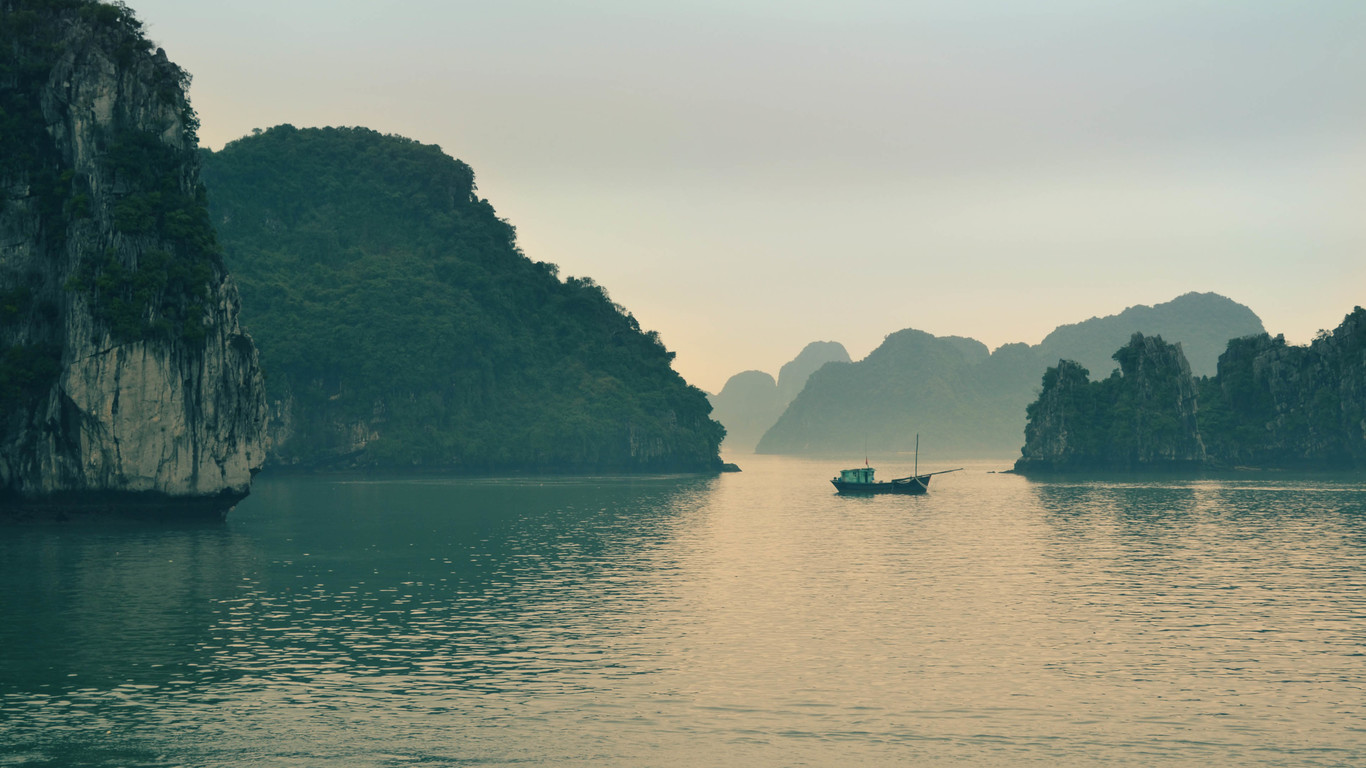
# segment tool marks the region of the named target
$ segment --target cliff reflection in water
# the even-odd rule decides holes
[[[445,696],[475,688],[545,690],[556,678],[541,675],[604,654],[604,629],[618,619],[641,581],[662,565],[653,561],[669,539],[677,517],[697,508],[699,495],[715,478],[667,479],[384,482],[262,484],[258,492],[261,505],[291,512],[263,523],[273,529],[267,539],[279,542],[272,567],[223,604],[213,664],[274,680],[297,679],[314,697],[334,685],[347,688],[368,677],[362,688],[398,684],[409,695]]]
[[[1359,478],[1344,482],[1282,475],[1273,480],[1031,483],[1031,489],[1055,532],[1048,554],[1056,563],[1057,620],[1091,628],[1086,642],[1076,643],[1057,669],[1068,676],[1105,674],[1114,683],[1199,703],[1217,710],[1250,705],[1273,710],[1306,723],[1342,723],[1344,684],[1349,682],[1355,648],[1366,638],[1361,627],[1366,498]],[[1334,744],[1319,745],[1331,754]]]
[[[86,687],[115,688],[121,685],[160,685],[202,664],[201,647],[217,618],[214,604],[233,595],[233,584],[252,559],[248,542],[219,522],[199,522],[168,529],[164,524],[123,519],[102,521],[89,519],[72,523],[6,524],[0,537],[0,592],[4,597],[0,619],[0,691],[58,691]]]

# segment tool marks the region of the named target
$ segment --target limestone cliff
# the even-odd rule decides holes
[[[1298,468],[1366,468],[1366,311],[1358,306],[1333,332],[1324,331],[1308,346],[1288,345],[1283,338],[1263,334],[1233,341],[1219,360],[1217,377],[1202,383],[1202,427],[1215,454],[1226,464],[1237,466],[1272,466]]]
[[[265,406],[256,350],[238,324],[238,291],[224,270],[199,181],[194,115],[183,93],[189,77],[143,37],[140,24],[127,8],[90,1],[0,0],[0,237],[0,497],[31,502],[212,499],[226,505],[247,494],[251,475],[261,465]]]
[[[1066,359],[1045,373],[1041,395],[1027,410],[1026,444],[1015,469],[1024,472],[1095,470],[1274,468],[1312,470],[1358,470],[1366,468],[1366,310],[1356,307],[1333,332],[1324,331],[1308,346],[1294,346],[1264,333],[1232,340],[1219,358],[1217,376],[1193,379],[1179,347],[1139,335],[1113,356],[1121,370],[1101,381],[1090,382],[1085,368]]]
[[[1016,471],[1117,470],[1187,469],[1204,466],[1207,457],[1197,424],[1197,388],[1180,345],[1165,343],[1161,338],[1134,334],[1129,343],[1112,356],[1121,368],[1102,382],[1089,382],[1086,368],[1065,359],[1045,373],[1040,397],[1028,407],[1025,445]]]

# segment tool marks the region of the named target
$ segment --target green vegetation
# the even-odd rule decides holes
[[[1194,429],[1195,391],[1185,359],[1178,347],[1165,342],[1160,336],[1148,337],[1137,333],[1111,357],[1120,366],[1105,379],[1091,383],[1087,369],[1067,359],[1045,371],[1040,397],[1026,408],[1026,456],[1036,465],[1046,465],[1048,469],[1088,469],[1183,468],[1206,458]]]
[[[45,392],[60,373],[61,346],[47,344],[9,346],[0,351],[0,413],[7,417],[11,414],[27,410],[28,404]]]
[[[1114,355],[1123,371],[1101,381],[1089,382],[1084,368],[1066,359],[1046,372],[1040,397],[1027,408],[1026,444],[1020,469],[1126,469],[1171,467],[1173,462],[1212,467],[1258,467],[1341,469],[1366,467],[1366,311],[1358,306],[1334,332],[1321,332],[1309,346],[1293,346],[1264,334],[1232,339],[1219,359],[1217,376],[1196,378],[1171,361],[1170,353],[1153,352],[1162,342],[1138,337]]]
[[[1234,340],[1220,359],[1218,376],[1201,382],[1201,426],[1213,453],[1232,465],[1246,465],[1351,467],[1366,464],[1366,343],[1366,310],[1357,307],[1334,332],[1321,331],[1309,346],[1291,346],[1281,337],[1260,336]]]
[[[87,255],[67,285],[68,289],[80,291],[91,297],[92,314],[120,341],[178,338],[193,346],[203,342],[205,334],[203,322],[209,300],[208,283],[221,264],[221,256],[208,211],[206,194],[202,185],[186,182],[186,166],[195,159],[172,149],[151,132],[122,127],[110,133],[101,160],[110,181],[128,191],[111,205],[112,229],[124,235],[156,238],[162,246],[145,249],[131,266],[115,249],[107,249],[101,261]]]
[[[710,408],[702,392],[686,384],[671,368],[672,353],[589,278],[558,279],[555,265],[528,260],[515,245],[515,230],[476,195],[472,169],[433,146],[360,128],[297,129],[286,124],[239,140],[203,158],[204,177],[228,266],[241,286],[243,323],[258,345],[271,399],[292,402],[293,437],[277,447],[278,461],[308,465],[498,469],[714,468],[723,430],[707,417]]]
[[[83,249],[84,259],[66,281],[66,289],[87,295],[95,318],[119,341],[178,337],[194,344],[203,340],[208,280],[221,262],[202,187],[195,187],[186,169],[195,157],[164,144],[156,129],[121,124],[117,119],[114,127],[98,134],[99,159],[107,182],[123,191],[107,200],[112,230],[153,243],[139,256],[140,247]],[[126,5],[85,0],[25,0],[0,6],[0,46],[14,55],[0,60],[0,77],[13,86],[0,89],[0,181],[28,184],[41,228],[41,243],[57,261],[76,224],[96,216],[95,198],[108,190],[94,190],[87,175],[75,172],[48,132],[40,103],[54,66],[71,43],[73,24],[81,24],[104,53],[124,70],[149,60],[152,44],[144,37],[141,23]],[[147,68],[152,86],[163,103],[178,105],[191,145],[197,120],[182,92],[190,77],[172,64]]]
[[[32,400],[44,393],[60,373],[61,345],[32,342],[0,346],[0,417],[25,411]],[[35,301],[33,290],[24,284],[10,289],[0,289],[0,328],[13,327],[21,319],[35,311],[44,316],[55,314],[55,308]]]
[[[1093,384],[1089,380],[1089,371],[1078,363],[1062,359],[1056,367],[1049,367],[1043,377],[1042,391],[1051,395],[1046,399],[1042,396],[1026,408],[1026,440],[1033,437],[1032,432],[1043,428],[1043,423],[1055,413],[1063,428],[1068,430],[1069,448],[1082,455],[1100,455],[1106,451],[1108,441],[1117,421],[1107,410],[1117,397],[1118,374]],[[1078,424],[1094,425],[1093,429],[1079,430],[1074,427]]]
[[[69,52],[107,57],[122,70],[135,70],[157,100],[176,109],[192,144],[197,120],[183,93],[189,76],[172,64],[154,61],[140,21],[125,4],[77,0],[14,0],[0,5],[0,83],[0,186],[28,190],[28,200],[0,199],[0,215],[19,205],[36,218],[38,230],[33,246],[41,258],[33,273],[0,270],[0,409],[15,415],[49,389],[60,371],[60,288],[85,296],[95,318],[118,342],[173,337],[193,343],[203,341],[208,280],[221,263],[203,192],[193,184],[194,150],[175,150],[160,139],[164,126],[124,125],[117,116],[114,125],[96,133],[95,147],[104,188],[96,189],[89,174],[74,169],[69,150],[60,149],[47,127],[51,120],[42,112],[55,69]],[[82,256],[71,274],[61,273],[72,251]]]

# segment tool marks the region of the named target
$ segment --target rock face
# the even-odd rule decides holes
[[[237,323],[238,293],[223,267],[198,178],[195,118],[183,92],[189,77],[143,38],[140,24],[125,7],[92,2],[62,4],[7,2],[0,6],[0,42],[14,59],[3,78],[0,178],[0,352],[0,497],[27,503],[211,500],[225,506],[247,494],[252,473],[261,466],[265,406],[256,350]]]
[[[1041,395],[1027,410],[1026,443],[1015,469],[1022,472],[1061,472],[1079,470],[1127,471],[1157,469],[1206,469],[1257,468],[1346,470],[1366,468],[1366,311],[1358,306],[1333,333],[1323,332],[1308,346],[1293,346],[1264,334],[1231,340],[1219,359],[1217,376],[1193,379],[1179,347],[1139,334],[1113,356],[1121,370],[1103,381],[1089,382],[1086,368],[1065,359],[1045,373]]]
[[[1121,369],[1106,380],[1090,383],[1087,370],[1075,362],[1063,360],[1045,373],[1041,395],[1028,409],[1022,458],[1016,463],[1016,471],[1053,472],[1076,470],[1176,470],[1202,467],[1208,458],[1197,425],[1197,389],[1180,344],[1168,344],[1160,338],[1134,334],[1129,343],[1113,355]]]
[[[1323,332],[1308,346],[1288,346],[1283,337],[1257,336],[1233,341],[1220,359],[1218,377],[1201,382],[1202,428],[1217,459],[1232,466],[1251,466],[1357,468],[1366,467],[1366,311],[1358,306],[1332,333]]]

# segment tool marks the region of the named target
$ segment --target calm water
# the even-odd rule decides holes
[[[156,525],[140,522],[0,523],[0,765],[191,766],[649,766],[1044,765],[1358,766],[1366,764],[1366,481],[1288,478],[1223,481],[1038,483],[976,467],[936,479],[928,497],[836,498],[827,482],[837,463],[752,457],[741,474],[709,478],[364,481],[265,477],[225,523]]]

